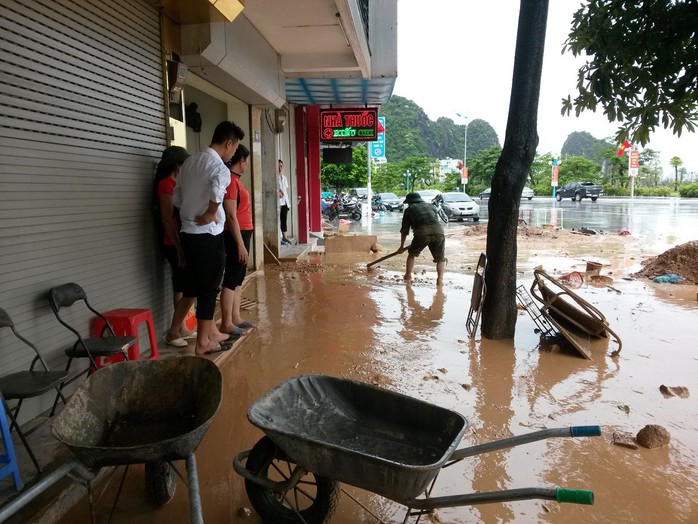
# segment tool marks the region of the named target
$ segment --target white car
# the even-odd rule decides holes
[[[459,221],[469,218],[476,222],[480,219],[479,215],[480,207],[470,196],[465,193],[459,192],[448,192],[440,194],[436,197],[436,201],[441,203],[442,208],[450,221],[456,220]]]
[[[416,191],[421,197],[425,202],[429,202],[430,203],[438,196],[442,194],[440,190],[424,190]]]
[[[521,198],[525,198],[531,200],[534,196],[533,190],[525,186],[522,191]],[[491,188],[487,188],[478,195],[481,200],[484,198],[486,199],[490,197]]]

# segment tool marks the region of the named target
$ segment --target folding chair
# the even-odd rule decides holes
[[[29,370],[11,373],[0,377],[0,391],[4,408],[11,422],[9,431],[16,427],[18,434],[38,472],[41,473],[41,469],[34,455],[26,441],[26,437],[17,423],[17,418],[24,399],[39,397],[54,388],[65,404],[65,399],[60,390],[60,385],[68,375],[67,371],[51,371],[43,357],[34,345],[18,333],[10,317],[5,310],[0,309],[0,329],[9,327],[14,335],[23,343],[35,352]],[[12,410],[6,401],[17,400],[16,406]]]
[[[485,273],[487,262],[487,258],[485,253],[481,253],[476,267],[471,297],[471,303],[466,322],[466,329],[471,338],[474,338],[478,327],[482,308],[482,304],[486,295]]]
[[[98,368],[95,358],[123,355],[124,360],[128,360],[128,349],[136,343],[136,336],[116,336],[112,327],[104,315],[90,305],[84,291],[77,283],[68,283],[49,289],[49,302],[58,321],[78,338],[71,348],[64,350],[69,359],[65,371],[69,372],[73,359],[80,358],[89,358],[90,366],[76,375],[63,382],[60,387],[61,390],[66,386],[87,372],[95,372]],[[63,308],[69,308],[81,300],[85,307],[102,321],[104,326],[100,337],[94,338],[83,337],[78,330],[61,317],[60,312]],[[57,396],[51,415],[54,413],[58,400]]]

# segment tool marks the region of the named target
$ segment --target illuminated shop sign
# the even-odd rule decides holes
[[[377,137],[377,108],[362,108],[360,109],[328,109],[320,111],[321,140],[326,141],[374,141]]]

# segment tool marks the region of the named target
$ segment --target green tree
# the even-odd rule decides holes
[[[614,186],[618,183],[624,187],[628,174],[628,162],[626,156],[618,157],[616,147],[607,147],[599,152],[596,158],[601,163],[602,173],[602,179],[604,183]]]
[[[552,165],[553,157],[551,153],[544,153],[546,154],[536,156],[530,168],[529,178],[531,185],[538,189],[537,193],[544,193],[551,189],[552,175]]]
[[[367,151],[365,146],[353,147],[352,156],[352,163],[348,164],[328,164],[321,161],[321,183],[322,187],[330,189],[345,189],[355,187],[365,187],[367,184]]]
[[[698,40],[695,35],[698,24],[698,2],[694,0],[646,0],[639,2],[629,2],[625,0],[587,0],[574,14],[570,32],[564,48],[576,56],[586,55],[590,56],[578,72],[577,93],[573,101],[570,95],[563,101],[562,114],[568,114],[574,109],[577,115],[588,109],[595,110],[600,105],[610,121],[624,123],[615,136],[619,143],[626,139],[646,145],[651,134],[660,124],[680,136],[683,130],[695,131],[698,115]]]
[[[497,145],[481,151],[476,155],[469,157],[468,163],[469,173],[469,185],[486,188],[490,187],[497,163],[502,152],[500,147]]]
[[[582,181],[601,182],[600,172],[600,168],[597,163],[582,156],[564,156],[560,164],[559,171],[559,187],[571,182],[576,181]]]
[[[678,181],[679,175],[679,168],[683,165],[683,161],[677,156],[675,156],[670,159],[670,164],[675,170],[674,191],[678,191],[678,187],[679,183]]]
[[[648,187],[657,187],[662,172],[660,164],[660,152],[648,148],[641,151],[639,160],[640,166],[640,171],[639,182]]]

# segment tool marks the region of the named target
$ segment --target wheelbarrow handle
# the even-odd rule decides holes
[[[556,488],[556,501],[562,503],[570,503],[590,505],[594,505],[594,492],[587,490]]]

